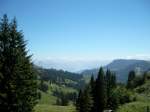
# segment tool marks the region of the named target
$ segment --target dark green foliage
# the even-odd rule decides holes
[[[76,110],[79,112],[91,112],[91,108],[93,107],[93,102],[92,98],[90,94],[91,93],[90,90],[91,90],[90,87],[86,87],[84,91],[82,92],[81,90],[79,93],[78,100],[77,98],[76,105]]]
[[[60,91],[58,95],[57,93],[57,96],[56,105],[65,106],[67,106],[70,100],[69,99],[66,93],[61,92]]]
[[[142,75],[136,75],[134,71],[131,71],[129,74],[128,78],[127,87],[128,89],[132,89],[142,85],[148,80],[149,80],[149,73],[148,72],[144,72],[144,74]]]
[[[53,95],[57,97],[59,99],[61,99],[62,96],[66,96],[64,97],[69,101],[75,102],[77,97],[77,93],[75,92],[71,92],[65,93],[61,91],[56,89],[57,90],[53,91]]]
[[[139,76],[136,76],[132,82],[132,88],[135,88],[141,85],[143,85],[145,80],[144,79],[143,75]]]
[[[116,110],[119,105],[119,98],[117,92],[114,91],[114,88],[111,92],[111,93],[108,99],[107,100],[107,108],[112,110]]]
[[[149,83],[147,83],[146,82],[149,82],[150,78],[150,76],[149,72],[145,72],[144,75],[138,76],[137,77],[134,71],[131,71],[129,74],[128,83],[127,85],[119,83],[116,83],[116,77],[114,73],[109,70],[106,71],[106,76],[103,70],[103,68],[100,68],[98,75],[98,76],[95,81],[93,75],[92,76],[89,85],[91,100],[93,104],[91,108],[90,112],[102,112],[105,110],[111,110],[116,111],[117,108],[121,105],[131,102],[136,101],[137,99],[134,93],[133,89],[140,93],[149,94],[149,92],[145,92],[145,89],[149,90]],[[85,101],[84,92],[80,91],[77,101],[76,107],[78,111],[79,112],[84,112],[84,110],[83,108],[89,107],[91,106],[84,106],[86,105],[84,101]],[[146,85],[142,85],[145,83],[147,84]],[[125,87],[129,87],[127,88]],[[137,88],[138,87],[140,88]]]
[[[77,112],[83,112],[83,104],[84,106],[83,101],[83,93],[81,89],[79,92],[79,93],[78,97],[76,101],[76,108]]]
[[[105,78],[106,82],[107,96],[107,106],[106,107],[110,109],[112,109],[113,105],[115,104],[112,103],[116,101],[115,100],[114,96],[115,98],[114,94],[112,94],[113,89],[116,87],[116,78],[114,74],[109,70],[107,70],[106,73],[106,80]]]
[[[39,89],[44,92],[47,92],[48,88],[48,85],[45,83],[44,82],[42,79],[41,82],[39,86]]]
[[[64,94],[66,93],[62,93],[60,97],[61,105],[63,106],[67,106],[69,102],[69,101],[66,95]]]
[[[91,97],[93,102],[93,106],[91,107],[91,111],[89,112],[94,112],[95,110],[96,100],[95,87],[95,83],[94,76],[92,74],[90,82],[91,92]]]
[[[134,98],[132,97],[132,93],[124,87],[117,87],[113,92],[116,94],[119,102],[119,104],[123,104],[133,101]]]
[[[102,112],[105,108],[107,103],[107,92],[105,79],[105,75],[102,66],[99,71],[98,76],[96,80],[95,89],[95,98],[96,96],[95,101],[95,105],[94,105],[96,110],[94,111],[98,112]]]
[[[127,87],[127,88],[131,89],[134,88],[134,85],[135,73],[134,71],[130,71],[128,76]]]
[[[83,76],[81,74],[73,73],[61,70],[51,69],[44,69],[39,67],[35,67],[35,70],[38,72],[40,80],[49,81],[51,84],[54,83],[58,85],[64,85],[68,87],[72,87],[79,90],[79,89],[84,87],[85,83],[83,79]],[[70,80],[71,81],[76,83],[67,83],[66,80]]]
[[[118,105],[118,98],[117,98],[115,93],[113,93],[113,91],[116,87],[116,78],[114,73],[113,73],[109,70],[108,69],[105,76],[105,74],[102,67],[101,67],[99,71],[98,77],[97,77],[95,81],[93,76],[94,75],[92,75],[89,85],[90,97],[92,104],[90,111],[91,112],[103,112],[104,109],[116,109]],[[85,111],[82,108],[85,106],[84,101],[82,96],[85,96],[87,95],[84,95],[84,91],[80,91],[79,96],[77,100],[77,110],[81,110],[79,112]]]
[[[0,28],[0,111],[5,112],[31,112],[33,108],[36,103],[37,95],[37,89],[36,76],[33,70],[33,66],[32,65],[30,56],[27,55],[26,46],[26,42],[24,41],[22,32],[17,31],[17,26],[15,18],[10,24],[6,15],[5,14],[2,20],[1,19]]]

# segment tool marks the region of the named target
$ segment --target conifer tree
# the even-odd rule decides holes
[[[134,86],[134,85],[133,82],[134,84],[133,80],[134,80],[136,76],[134,71],[130,71],[128,76],[127,87],[128,89],[132,89]]]
[[[96,102],[95,100],[96,103],[95,108],[95,112],[103,112],[104,108],[105,109],[107,102],[107,94],[106,89],[105,76],[102,66],[99,71],[98,76],[96,80],[95,90],[96,98]]]
[[[84,104],[83,109],[84,107],[84,112],[90,112],[93,106],[93,100],[91,94],[91,87],[89,86],[87,86],[84,91],[83,96],[83,102]]]
[[[18,31],[17,28],[17,23],[15,18],[10,24],[7,17],[7,15],[4,15],[3,19],[1,20],[0,27],[0,64],[1,62],[0,71],[1,75],[0,76],[0,111],[17,112],[31,112],[33,108],[36,103],[37,95],[37,90],[36,75],[33,71],[33,68],[31,60],[31,56],[29,56],[27,51],[26,48],[26,41],[24,41],[24,37],[22,33],[23,32]]]
[[[111,76],[111,82],[112,88],[116,88],[117,84],[116,77],[115,73],[112,73]]]
[[[83,101],[83,93],[81,89],[79,92],[79,93],[78,97],[76,101],[76,108],[77,112],[83,112],[83,104],[84,106]]]
[[[91,87],[91,95],[93,102],[93,106],[91,107],[91,111],[89,112],[94,112],[95,110],[94,104],[95,106],[96,104],[95,105],[96,101],[94,100],[96,100],[95,87],[95,83],[94,76],[92,74],[89,86]]]
[[[88,88],[87,86],[83,92],[81,90],[79,93],[78,100],[77,98],[76,108],[78,112],[91,112],[91,110],[93,106],[93,101],[90,93],[91,93],[90,89],[91,90],[89,85]]]
[[[106,72],[106,82],[107,96],[107,108],[111,107],[110,106],[109,101],[110,103],[110,97],[112,88],[111,81],[111,77],[112,79],[111,74],[111,72],[112,71],[108,70]]]
[[[113,90],[116,86],[116,78],[114,74],[109,70],[107,70],[106,73],[106,81],[107,95],[107,108],[111,109],[111,108],[113,104],[114,98],[111,96],[113,96],[112,93]]]

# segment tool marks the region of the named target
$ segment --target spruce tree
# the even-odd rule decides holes
[[[83,101],[83,94],[82,90],[80,90],[78,96],[77,100],[76,101],[76,108],[77,112],[83,112],[83,104],[84,106]]]
[[[33,65],[31,61],[31,56],[29,56],[27,51],[26,48],[26,41],[24,41],[24,37],[22,33],[22,32],[17,30],[17,23],[15,18],[10,24],[6,15],[5,14],[2,20],[1,19],[0,28],[0,64],[1,62],[0,71],[1,75],[0,80],[0,111],[17,112],[31,112],[33,108],[36,103],[37,95],[37,90],[36,75],[33,71]]]
[[[110,103],[109,105],[110,101],[110,97],[112,88],[111,81],[111,72],[112,71],[108,70],[106,72],[106,82],[107,96],[107,108],[110,108]]]
[[[94,112],[95,111],[95,107],[93,107],[97,104],[94,103],[96,103],[95,99],[96,101],[95,88],[95,83],[94,76],[92,74],[89,86],[91,87],[91,96],[93,101],[93,105],[91,108],[91,112]]]
[[[107,107],[108,109],[112,109],[111,106],[112,108],[113,104],[114,99],[112,94],[113,90],[116,86],[116,78],[114,74],[109,70],[107,70],[106,73],[106,80],[105,78],[106,82],[107,94]]]
[[[84,91],[83,96],[83,104],[84,102],[83,109],[84,109],[83,112],[91,112],[91,110],[93,106],[93,100],[91,94],[91,87],[89,86],[87,86]]]
[[[134,86],[134,82],[133,82],[136,76],[134,71],[130,71],[128,77],[127,83],[127,87],[128,89],[132,89]]]
[[[81,91],[80,89],[79,95],[76,102],[76,108],[77,112],[91,112],[92,106],[93,108],[93,102],[90,92],[91,94],[91,91],[90,86],[88,86],[83,90],[85,91]]]
[[[96,97],[95,101],[96,99],[95,103],[96,102],[95,108],[95,112],[103,112],[104,108],[105,109],[107,102],[107,94],[106,89],[105,76],[102,66],[99,71],[98,76],[96,80],[95,91],[96,96],[94,97]]]

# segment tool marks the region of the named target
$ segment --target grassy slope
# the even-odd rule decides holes
[[[35,112],[75,112],[75,107],[71,105],[67,106],[59,106],[55,105],[57,97],[56,99],[56,97],[52,95],[52,91],[56,89],[59,90],[66,92],[75,92],[76,90],[72,88],[66,87],[62,85],[63,86],[59,86],[55,84],[51,84],[53,85],[49,85],[49,91],[48,89],[47,93],[41,92],[42,93],[42,97],[38,104],[35,108]],[[145,83],[147,84],[141,85],[143,86],[136,88],[139,89],[139,88],[143,90],[143,92],[139,94],[137,94],[137,101],[135,102],[128,103],[123,105],[118,108],[117,112],[146,112],[146,109],[148,105],[150,108],[150,82]],[[47,84],[49,84],[48,81]]]
[[[150,102],[142,102],[139,101],[135,102],[129,103],[119,107],[120,108],[116,111],[119,112],[146,112],[146,109],[148,105],[150,108]]]
[[[135,102],[128,103],[119,107],[120,108],[116,111],[119,112],[148,112],[146,110],[148,105],[150,109],[150,82],[148,82],[146,83],[140,87],[136,88],[138,89],[142,89],[144,91],[141,93],[136,95],[137,99],[137,101]]]
[[[53,105],[43,104],[39,104],[41,105],[37,105],[35,109],[35,112],[75,112],[74,106],[69,105],[71,106],[59,106]]]
[[[47,81],[48,86],[49,84],[49,89],[46,93],[42,92],[41,93],[41,98],[39,102],[35,107],[35,112],[73,112],[75,111],[75,107],[73,105],[65,106],[59,106],[55,105],[57,97],[56,99],[55,95],[54,97],[52,91],[56,89],[67,93],[68,92],[76,92],[76,91],[75,89],[63,86],[59,86],[55,84],[50,85]]]

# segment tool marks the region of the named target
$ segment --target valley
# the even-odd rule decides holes
[[[40,80],[43,80],[43,83],[48,86],[48,88],[45,92],[39,89],[40,94],[40,98],[38,103],[35,108],[35,112],[74,112],[76,111],[75,106],[75,99],[77,98],[79,90],[82,88],[82,89],[89,83],[91,75],[89,74],[94,74],[95,77],[94,71],[86,71],[84,70],[81,74],[68,72],[67,71],[52,69],[47,69],[41,68],[36,66],[35,68],[39,75],[39,83],[40,85]],[[131,94],[133,93],[135,94],[132,95],[136,97],[136,101],[134,101],[120,105],[116,111],[117,112],[133,112],[133,110],[137,110],[137,112],[145,112],[145,108],[146,110],[147,106],[150,106],[150,90],[149,88],[150,84],[150,80],[147,80],[145,83],[137,87],[132,90]],[[120,60],[116,60],[106,66],[109,67],[114,71],[118,68],[118,70],[123,70],[130,67],[127,66],[129,66],[135,70],[137,68],[141,69],[138,72],[135,73],[139,75],[145,72],[143,71],[148,71],[148,67],[147,69],[142,69],[147,65],[144,66],[143,62],[146,63],[150,63],[148,62],[139,60],[124,60],[120,62]],[[73,101],[72,99],[68,101],[67,105],[63,106],[56,103],[58,103],[57,101],[60,96],[58,96],[54,94],[57,90],[58,93],[65,93],[63,94],[73,93],[75,94],[75,98]],[[135,62],[137,63],[142,62],[143,65],[142,68],[140,68],[140,64],[135,64]],[[118,82],[120,82],[124,83],[124,81],[118,79],[120,79],[121,78],[117,78]],[[128,76],[128,74],[127,74],[124,76],[121,77],[125,77],[126,80]],[[105,66],[104,69],[106,68]]]

